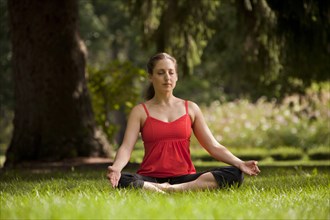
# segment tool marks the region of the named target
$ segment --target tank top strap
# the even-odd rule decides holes
[[[143,102],[142,105],[148,117],[149,117],[149,113],[145,104]]]
[[[186,114],[190,113],[188,111],[188,100],[185,100],[185,104]]]

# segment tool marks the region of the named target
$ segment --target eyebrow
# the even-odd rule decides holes
[[[167,69],[161,68],[160,69],[156,69],[157,71],[162,70],[176,70],[172,68]]]

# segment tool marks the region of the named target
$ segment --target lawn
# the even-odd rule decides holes
[[[0,187],[1,199],[0,215],[1,219],[330,219],[329,166],[321,167],[299,167],[263,168],[262,173],[257,177],[246,177],[242,187],[209,191],[189,192],[183,193],[161,194],[139,190],[129,189],[114,190],[109,187],[104,170],[86,170],[78,169],[71,171],[35,172],[27,171],[7,171],[1,173]]]

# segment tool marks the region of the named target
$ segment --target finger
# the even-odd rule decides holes
[[[116,179],[114,179],[110,182],[112,182],[112,187],[115,188],[118,186],[118,180]]]
[[[255,171],[259,173],[260,171],[259,167],[258,167],[256,163],[254,170],[255,168]]]
[[[115,188],[115,183],[113,179],[110,179],[111,186],[114,188]]]
[[[114,173],[113,172],[109,172],[107,175],[108,179],[114,178]]]
[[[250,176],[255,176],[259,174],[255,171],[251,171],[250,174]]]

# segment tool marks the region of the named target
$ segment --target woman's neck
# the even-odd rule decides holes
[[[172,93],[170,94],[166,94],[162,95],[156,94],[155,95],[151,100],[154,104],[167,105],[171,104],[177,99]]]

